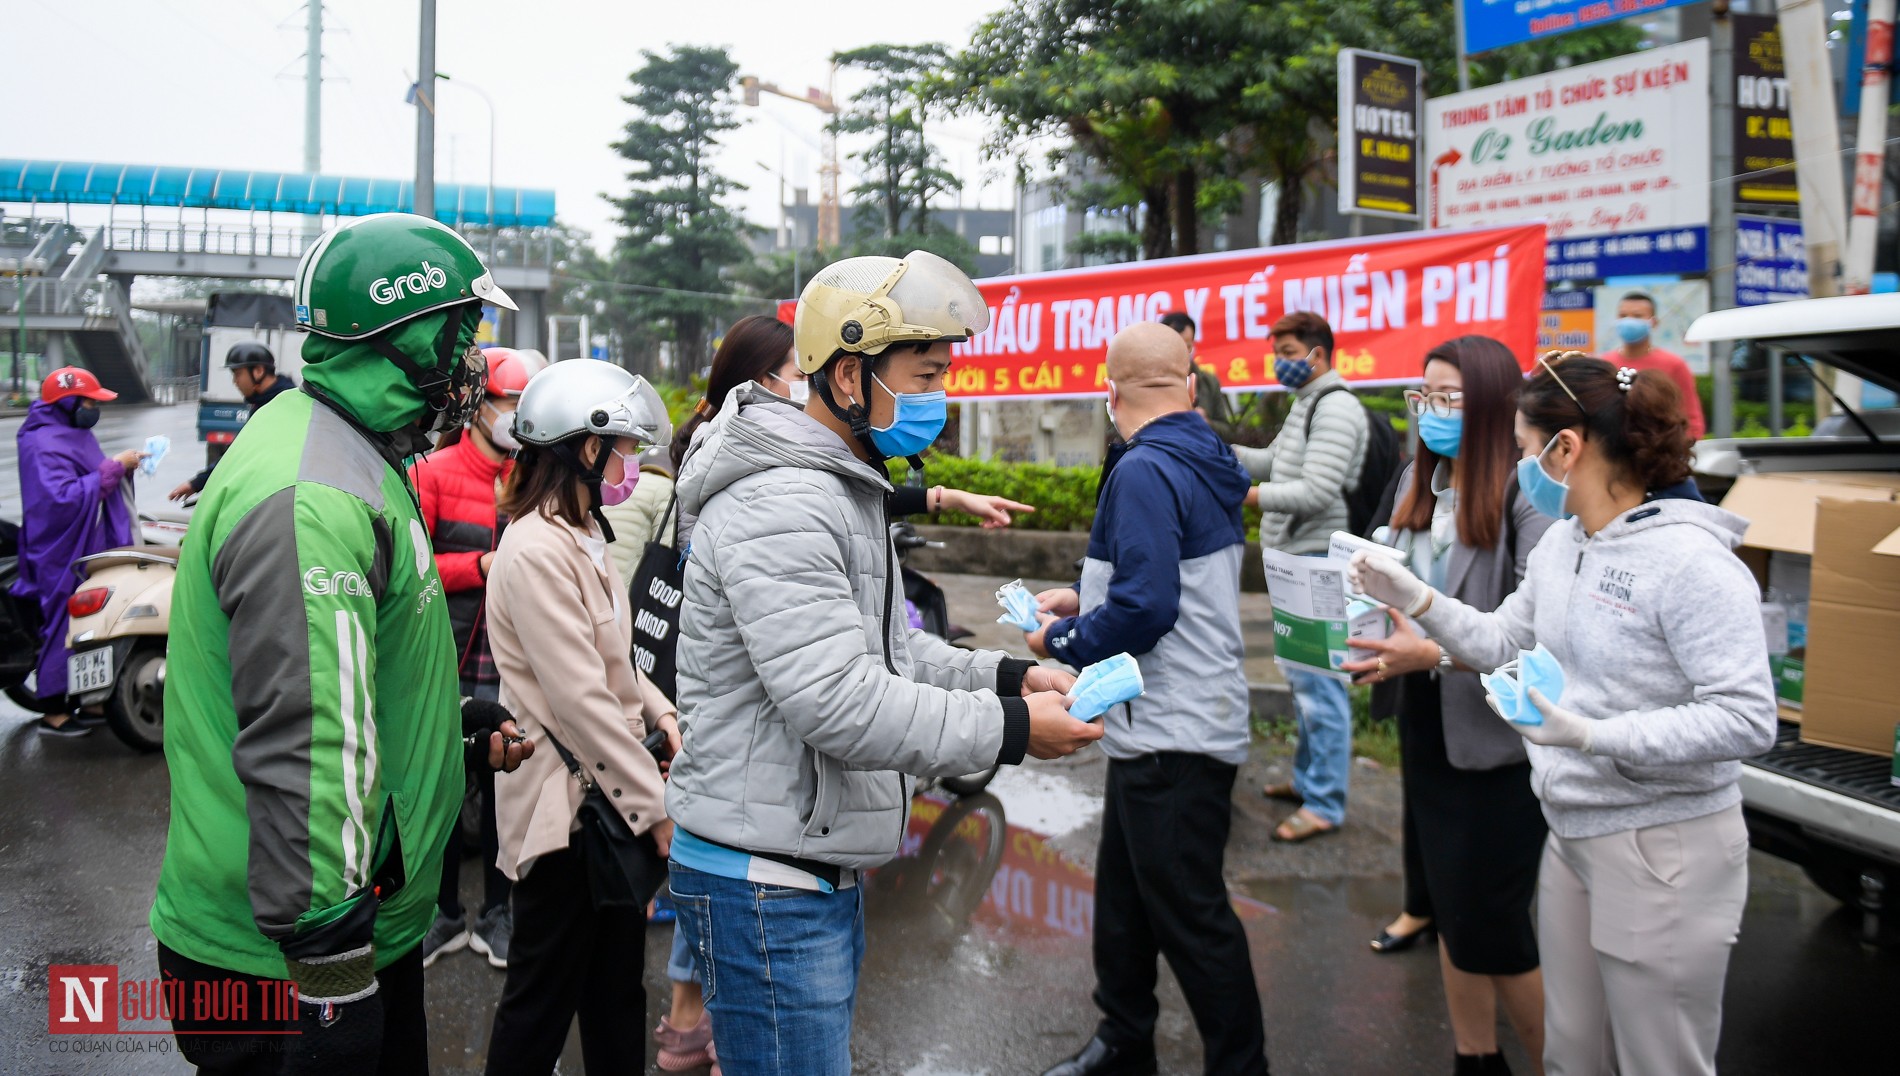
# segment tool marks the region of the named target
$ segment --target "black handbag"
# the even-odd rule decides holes
[[[542,732],[574,776],[586,789],[576,815],[579,825],[577,849],[584,863],[593,906],[598,909],[646,909],[666,880],[667,864],[651,834],[635,835],[628,822],[594,781],[590,780],[576,758],[545,727]]]
[[[684,559],[675,547],[660,540],[666,535],[670,520],[676,528],[676,489],[660,519],[654,539],[645,545],[641,560],[629,589],[629,600],[634,614],[631,657],[635,667],[669,699],[676,699],[677,671],[676,659],[677,633],[682,595]]]

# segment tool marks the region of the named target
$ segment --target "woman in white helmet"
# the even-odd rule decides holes
[[[582,817],[583,798],[595,787],[609,823],[626,826],[625,839],[646,844],[656,868],[670,849],[672,828],[664,809],[661,764],[641,741],[658,729],[676,749],[679,737],[671,704],[633,667],[627,597],[606,552],[613,533],[600,510],[625,499],[639,478],[636,456],[665,430],[665,408],[647,382],[605,362],[580,360],[553,365],[533,379],[521,396],[514,429],[521,446],[501,504],[512,522],[501,538],[488,580],[491,649],[502,678],[502,703],[549,748],[495,786],[502,870],[513,879],[514,932],[504,992],[497,1010],[488,1053],[489,1073],[550,1073],[577,1014],[588,1071],[640,1071],[646,1061],[641,1022],[625,1016],[644,1012],[645,893],[640,904],[597,906],[600,871],[615,864],[588,861],[582,828],[599,824],[600,816]]]

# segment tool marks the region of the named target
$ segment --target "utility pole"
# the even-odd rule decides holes
[[[303,167],[306,173],[315,174],[321,172],[321,92],[322,70],[322,19],[323,5],[321,0],[307,0],[307,25],[305,119]]]
[[[1845,181],[1841,165],[1838,122],[1827,44],[1827,13],[1821,0],[1776,0],[1788,81],[1801,219],[1809,271],[1809,293],[1813,298],[1838,295],[1846,216]]]
[[[1734,110],[1736,101],[1734,53],[1734,30],[1725,0],[1712,4],[1708,33],[1711,49],[1711,176],[1717,180],[1712,189],[1710,241],[1710,267],[1711,309],[1722,310],[1735,306],[1736,223],[1735,216]],[[1730,354],[1732,341],[1710,341],[1708,347],[1713,412],[1709,428],[1713,436],[1726,437],[1733,435],[1734,405]]]
[[[436,0],[420,0],[420,26],[418,72],[415,90],[417,113],[417,150],[414,192],[414,212],[431,218],[435,216],[434,176],[435,114],[433,99],[436,66],[435,51]]]
[[[1843,267],[1842,294],[1868,294],[1871,290],[1882,192],[1888,112],[1886,106],[1890,96],[1892,42],[1895,0],[1869,0],[1866,11],[1865,48],[1851,216],[1848,233],[1847,254]]]

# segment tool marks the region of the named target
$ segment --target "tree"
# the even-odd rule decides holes
[[[960,191],[962,182],[942,165],[925,132],[927,100],[921,88],[927,79],[947,63],[947,50],[938,44],[906,45],[877,44],[834,54],[833,63],[871,73],[874,80],[851,99],[850,108],[835,118],[830,127],[835,135],[872,134],[865,148],[852,154],[868,179],[850,192],[861,202],[868,200],[880,208],[881,234],[888,239],[909,232],[930,235],[929,206],[931,197]],[[859,214],[860,229],[868,218]]]
[[[1202,219],[1232,212],[1262,175],[1281,187],[1272,242],[1295,241],[1304,186],[1316,178],[1336,135],[1336,58],[1341,47],[1362,47],[1419,58],[1427,67],[1429,93],[1442,94],[1455,90],[1452,0],[1016,0],[986,21],[933,87],[934,96],[955,109],[987,116],[997,124],[991,154],[1015,157],[1025,170],[1051,137],[1090,156],[1141,206],[1141,247],[1144,258],[1200,252]],[[1641,32],[1626,26],[1613,26],[1489,53],[1472,63],[1475,86],[1547,70],[1562,56],[1581,63],[1634,49]]]
[[[609,300],[627,322],[663,325],[685,369],[694,371],[705,363],[713,327],[732,310],[722,271],[749,259],[743,219],[723,204],[724,198],[744,187],[718,173],[712,165],[720,134],[736,127],[730,93],[738,68],[723,48],[673,45],[665,55],[642,50],[643,65],[629,75],[632,91],[622,99],[637,111],[613,149],[629,162],[630,193],[614,201],[624,230],[614,249],[609,280],[619,286]]]

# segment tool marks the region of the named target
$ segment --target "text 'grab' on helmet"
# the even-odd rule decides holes
[[[320,237],[301,258],[294,284],[294,315],[299,328],[322,337],[366,343],[404,372],[435,414],[431,428],[440,433],[461,427],[479,406],[486,380],[487,360],[472,343],[458,349],[458,342],[471,333],[483,302],[514,312],[519,307],[494,281],[476,252],[458,232],[432,219],[410,213],[384,213],[350,220]],[[439,311],[449,312],[430,356],[407,355],[391,341],[392,330],[412,320]]]
[[[808,375],[818,372],[839,352],[877,356],[892,344],[966,341],[988,328],[991,317],[984,298],[966,274],[946,259],[925,251],[912,251],[902,259],[878,256],[845,259],[820,270],[803,290],[796,308],[794,332],[798,368]]]

